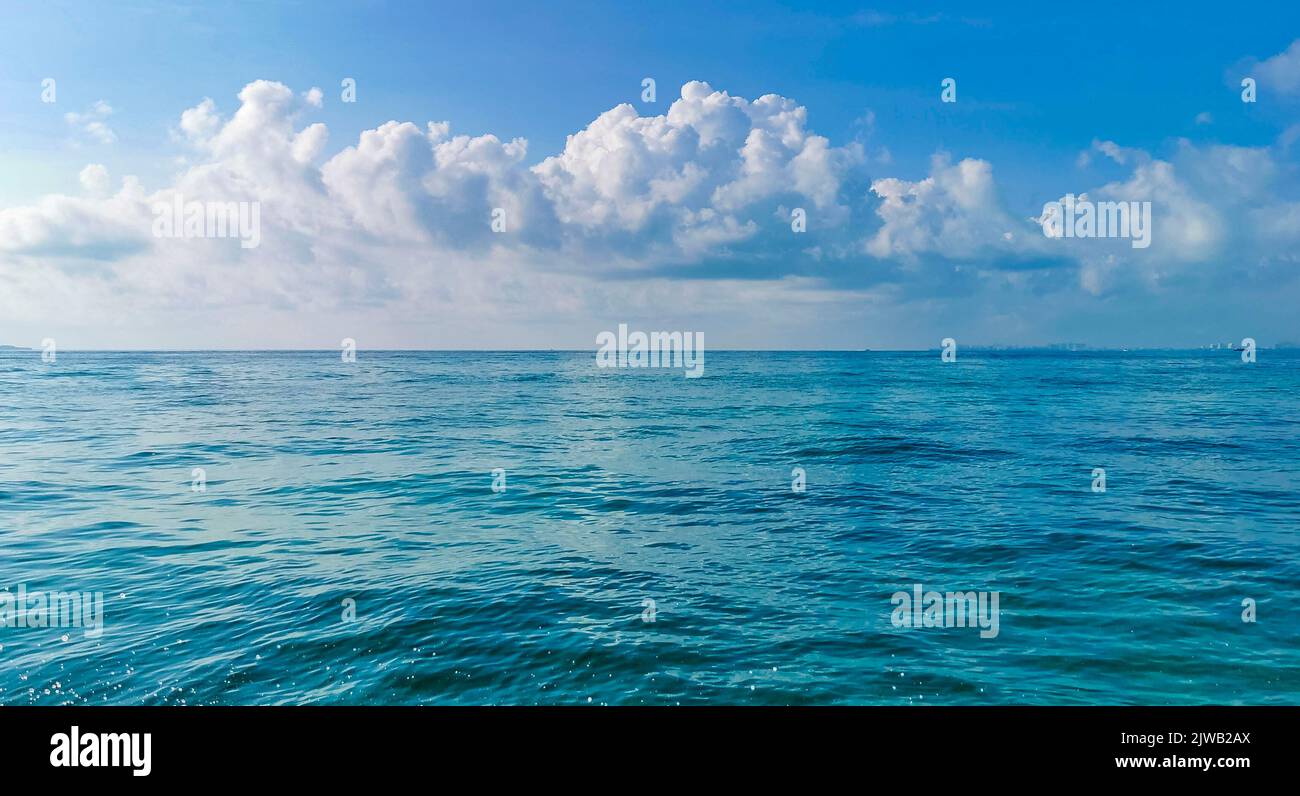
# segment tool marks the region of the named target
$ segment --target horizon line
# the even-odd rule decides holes
[[[1063,344],[1028,346],[1011,346],[996,344],[959,344],[958,350],[1005,353],[1026,352],[1083,353],[1159,351],[1233,351],[1238,349],[1205,345],[1192,347],[1182,346],[1151,346],[1099,347],[1089,346],[1067,347]],[[59,348],[58,353],[338,353],[341,348]],[[597,353],[598,348],[359,348],[355,351],[377,353]],[[941,346],[926,348],[787,348],[713,348],[705,351],[736,353],[917,353],[941,351]],[[0,353],[41,353],[41,348],[7,346],[0,348]],[[1291,344],[1274,346],[1257,346],[1264,350],[1300,350],[1300,345]]]

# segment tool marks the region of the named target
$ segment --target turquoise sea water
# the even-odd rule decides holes
[[[37,352],[0,352],[0,588],[104,593],[104,633],[92,639],[76,628],[0,627],[0,702],[123,704],[469,703],[666,704],[1300,703],[1300,354],[1262,350],[1253,365],[1231,352],[963,353],[950,365],[933,353],[707,353],[705,378],[685,379],[680,370],[598,370],[592,353],[362,353],[349,365],[336,352],[66,353],[45,365]],[[920,583],[927,590],[1000,592],[1000,634],[983,639],[976,628],[895,628],[890,596]],[[1258,622],[1242,622],[1242,599],[1257,600]],[[791,490],[794,467],[806,470],[806,492]],[[1093,468],[1106,469],[1106,492],[1093,492]],[[192,490],[194,467],[206,471],[206,491]],[[493,492],[493,469],[505,469],[505,492]]]

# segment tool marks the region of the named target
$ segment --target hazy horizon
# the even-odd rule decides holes
[[[1162,352],[1186,352],[1228,349],[1224,346],[1238,346],[1240,342],[1222,341],[1203,345],[1163,346],[1095,346],[1083,343],[1063,343],[1036,345],[1013,345],[994,343],[960,344],[960,351],[1038,351],[1055,353]],[[307,348],[57,348],[58,353],[320,353],[337,353],[340,348]],[[358,345],[355,350],[361,352],[386,353],[425,352],[434,353],[531,353],[544,352],[593,354],[596,348],[369,348]],[[916,353],[941,351],[941,345],[922,348],[716,348],[705,346],[706,352],[765,353]],[[1257,344],[1259,350],[1296,350],[1300,344],[1287,342]],[[40,352],[40,348],[0,343],[0,351],[21,351]]]

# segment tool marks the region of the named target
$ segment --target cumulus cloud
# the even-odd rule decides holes
[[[1279,151],[1270,147],[1198,146],[1186,140],[1177,141],[1170,158],[1107,140],[1096,140],[1078,161],[1082,168],[1092,167],[1094,154],[1127,171],[1119,179],[1063,186],[1080,201],[1138,203],[1151,202],[1150,246],[1134,249],[1129,238],[1047,238],[1041,226],[1045,219],[1037,209],[1028,219],[1018,218],[1004,206],[990,163],[969,157],[955,163],[945,154],[936,155],[924,179],[881,178],[872,182],[871,191],[882,200],[875,211],[882,222],[865,244],[865,251],[875,259],[900,261],[906,266],[896,277],[899,284],[934,276],[955,270],[1025,286],[1030,280],[1034,291],[1063,288],[1060,277],[1072,273],[1069,283],[1094,296],[1132,288],[1138,292],[1160,290],[1172,284],[1197,283],[1208,289],[1228,279],[1241,279],[1246,268],[1252,280],[1290,281],[1300,235],[1295,224],[1300,203],[1280,189],[1288,169],[1278,163]],[[1044,197],[1044,203],[1065,200],[1060,194]]]
[[[91,165],[81,171],[81,182],[89,195],[82,197],[50,195],[34,205],[0,209],[0,255],[38,257],[42,268],[74,265],[87,261],[113,262],[147,248],[148,215],[144,205],[146,193],[135,178],[127,177],[119,194],[105,198],[97,195],[108,190],[108,173],[102,166]],[[18,266],[0,259],[5,265]]]
[[[996,259],[1030,252],[1036,248],[1035,228],[1022,219],[1015,219],[1005,209],[997,192],[991,163],[967,157],[954,165],[947,154],[938,154],[932,159],[930,176],[914,182],[897,178],[878,179],[871,184],[871,191],[882,200],[877,212],[883,223],[865,245],[867,252],[877,258],[899,257],[913,259],[931,253],[950,260]]]
[[[1300,236],[1286,224],[1295,204],[1280,189],[1284,169],[1274,148],[1221,145],[1198,146],[1181,139],[1169,159],[1158,158],[1145,151],[1120,147],[1105,141],[1097,147],[1111,153],[1117,163],[1132,165],[1128,176],[1086,190],[1082,195],[1092,200],[1127,202],[1152,202],[1151,247],[1135,252],[1121,240],[1051,240],[1052,246],[1069,255],[1078,265],[1081,286],[1095,294],[1136,282],[1151,290],[1173,280],[1212,283],[1227,278],[1240,279],[1245,271],[1254,279],[1289,280],[1286,270],[1297,260],[1294,247]]]
[[[748,100],[699,82],[688,82],[663,115],[642,116],[629,104],[608,109],[572,135],[561,152],[538,158],[524,138],[461,133],[449,122],[385,121],[329,153],[329,130],[311,117],[324,103],[318,88],[298,93],[280,83],[260,79],[245,86],[230,109],[207,97],[179,114],[175,140],[187,150],[184,169],[168,184],[147,189],[129,175],[114,194],[107,167],[91,163],[80,172],[81,196],[49,196],[29,205],[0,209],[0,276],[10,288],[0,299],[0,312],[37,321],[68,307],[115,324],[142,317],[162,326],[207,310],[250,325],[275,339],[241,339],[242,345],[309,344],[295,335],[360,312],[384,327],[411,329],[437,318],[487,345],[510,345],[492,336],[498,324],[529,324],[664,308],[775,317],[794,306],[810,324],[835,305],[877,308],[980,289],[1103,296],[1124,288],[1155,291],[1178,281],[1218,279],[1244,264],[1278,278],[1296,250],[1300,197],[1277,197],[1286,173],[1276,149],[1180,144],[1165,158],[1109,141],[1096,140],[1079,164],[1122,170],[1123,176],[1060,189],[1118,201],[1152,201],[1155,217],[1152,247],[1136,252],[1120,241],[1047,240],[1033,218],[1040,206],[1010,208],[987,159],[938,153],[922,175],[870,175],[889,163],[867,157],[858,141],[838,146],[811,129],[807,108],[776,94]],[[154,208],[181,201],[260,203],[261,246],[246,250],[233,240],[153,237]],[[790,227],[796,207],[805,211],[807,232]],[[266,330],[269,318],[297,319]],[[445,332],[426,342],[451,344]],[[69,122],[89,131],[86,116]]]
[[[79,174],[79,181],[85,191],[92,196],[102,196],[108,193],[110,185],[109,173],[106,167],[101,164],[88,164]]]
[[[773,202],[814,207],[826,220],[843,220],[846,210],[840,203],[844,175],[863,160],[860,146],[832,147],[827,139],[808,130],[806,109],[787,98],[767,94],[752,102],[693,80],[663,116],[642,117],[626,103],[603,113],[583,130],[570,137],[562,154],[546,158],[532,170],[561,222],[597,235],[603,231],[638,232],[654,226],[670,229],[672,236],[694,250],[704,240],[727,242],[749,237],[756,228],[754,207],[765,205],[757,214],[766,217]]]
[[[198,105],[182,112],[180,120],[180,129],[190,140],[199,143],[207,142],[216,132],[222,123],[212,98],[204,98]]]

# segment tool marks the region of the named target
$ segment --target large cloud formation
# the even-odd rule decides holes
[[[1300,200],[1280,194],[1290,172],[1285,147],[1197,146],[1182,140],[1168,159],[1098,140],[1090,153],[1124,171],[1118,179],[1063,189],[1100,199],[1153,202],[1155,226],[1151,248],[1136,251],[1117,241],[1047,239],[1035,219],[1038,210],[1005,206],[991,162],[936,153],[928,174],[914,179],[876,174],[860,143],[838,146],[809,130],[807,109],[788,98],[768,94],[750,102],[699,82],[688,82],[664,115],[644,116],[628,104],[609,109],[568,139],[563,151],[531,162],[527,140],[453,134],[451,123],[387,121],[327,158],[328,129],[307,119],[325,100],[317,88],[298,94],[279,82],[255,81],[238,93],[239,105],[229,117],[209,98],[180,114],[175,135],[189,151],[187,165],[169,185],[151,191],[130,175],[114,185],[106,167],[91,163],[81,174],[82,196],[48,196],[34,204],[0,209],[0,310],[22,329],[79,319],[71,334],[108,329],[101,339],[135,341],[143,334],[167,335],[157,345],[329,345],[352,326],[372,324],[377,344],[418,346],[517,345],[533,324],[546,325],[550,344],[587,345],[595,322],[639,318],[698,321],[702,314],[742,326],[781,311],[813,336],[818,321],[852,323],[866,311],[897,319],[900,306],[1013,290],[1054,295],[1058,306],[1119,293],[1243,279],[1274,283],[1293,279]],[[178,196],[187,201],[260,202],[261,244],[246,250],[232,240],[153,237],[153,208]],[[736,333],[730,342],[765,344],[758,332]],[[806,233],[791,228],[796,207],[806,216]],[[1274,71],[1289,69],[1286,53],[1266,63]]]

